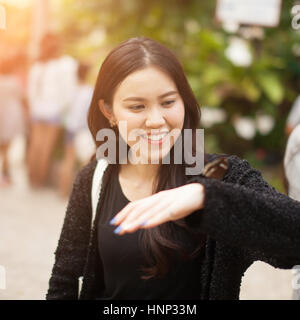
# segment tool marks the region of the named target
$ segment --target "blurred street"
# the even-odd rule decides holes
[[[1,217],[0,230],[1,239],[0,246],[0,264],[6,268],[6,289],[0,289],[0,300],[21,300],[25,299],[44,300],[48,287],[48,283],[54,260],[54,252],[56,248],[64,217],[66,205],[66,201],[60,199],[55,191],[51,189],[40,189],[34,192],[28,187],[22,157],[22,153],[24,149],[24,141],[20,137],[13,142],[10,151],[10,160],[12,164],[12,177],[15,185],[0,190]],[[240,299],[290,299],[292,292],[291,282],[292,278],[292,270],[279,270],[261,262],[256,262],[248,269],[243,280]]]
[[[0,264],[4,266],[6,270],[6,290],[0,290],[0,299],[44,299],[48,286],[48,282],[54,260],[54,253],[63,221],[66,202],[60,199],[55,191],[51,189],[40,189],[33,191],[28,186],[24,167],[23,167],[19,151],[22,147],[22,141],[20,140],[13,144],[10,156],[14,162],[12,173],[12,178],[15,184],[8,188],[2,188],[0,191],[1,215],[0,232],[1,236],[0,249]]]

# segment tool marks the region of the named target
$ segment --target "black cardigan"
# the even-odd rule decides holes
[[[229,168],[223,180],[210,179],[199,176],[192,176],[186,183],[201,182],[205,189],[205,205],[203,209],[194,212],[185,218],[188,225],[196,231],[207,235],[203,260],[199,268],[201,275],[201,299],[238,299],[239,295],[242,276],[247,269],[254,261],[261,260],[277,268],[290,269],[295,265],[300,264],[300,203],[278,192],[264,181],[260,172],[252,168],[246,160],[242,160],[235,156],[228,156]],[[98,203],[97,213],[91,230],[91,186],[96,160],[93,160],[79,172],[74,183],[66,214],[57,248],[55,252],[55,259],[46,299],[94,299],[104,286],[103,281],[97,275],[102,273],[97,269],[102,267],[99,261],[96,234],[96,228],[102,201]],[[101,194],[102,200],[107,178],[108,169],[104,174]],[[83,281],[82,289],[78,298],[78,279],[82,275]],[[207,155],[211,162],[217,155]]]

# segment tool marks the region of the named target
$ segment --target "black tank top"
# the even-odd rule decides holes
[[[98,247],[100,258],[103,268],[103,277],[105,289],[101,297],[95,298],[103,300],[119,299],[123,300],[128,299],[200,299],[200,254],[193,259],[185,261],[177,256],[175,250],[174,261],[170,264],[171,268],[163,279],[154,278],[146,280],[141,279],[140,276],[144,274],[139,268],[143,265],[147,265],[142,251],[140,238],[145,229],[139,229],[133,233],[126,233],[122,235],[115,234],[113,231],[118,226],[110,225],[109,221],[129,203],[120,186],[117,169],[115,167],[111,172],[112,174],[106,187],[107,189],[104,194],[104,201],[97,227]],[[188,245],[195,245],[187,232],[180,231],[181,227],[176,235],[176,237]]]

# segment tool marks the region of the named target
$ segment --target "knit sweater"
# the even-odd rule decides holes
[[[192,176],[185,183],[199,182],[204,186],[205,194],[204,208],[196,211],[184,218],[186,222],[193,231],[206,235],[205,249],[202,263],[198,266],[201,279],[201,294],[200,299],[219,300],[232,300],[239,299],[241,280],[245,272],[253,262],[258,260],[266,262],[276,268],[290,269],[295,265],[300,264],[300,203],[278,192],[263,179],[260,172],[250,166],[247,160],[243,160],[235,156],[228,156],[229,167],[222,181],[215,179],[206,178],[200,175]],[[103,279],[98,275],[102,272],[98,254],[96,230],[109,170],[104,173],[100,199],[97,208],[96,216],[92,225],[91,190],[93,174],[97,160],[93,160],[79,172],[74,183],[55,255],[55,259],[46,299],[50,300],[59,299],[78,299],[83,300],[94,299],[104,286]],[[83,282],[81,291],[78,297],[78,279],[83,275]],[[219,155],[207,155],[211,162]]]

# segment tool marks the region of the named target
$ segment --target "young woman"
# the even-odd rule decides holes
[[[97,160],[93,160],[80,171],[74,184],[55,256],[55,262],[46,299],[238,299],[242,275],[255,260],[262,260],[275,267],[290,268],[300,263],[300,203],[278,192],[262,179],[260,172],[250,167],[249,163],[234,156],[226,156],[229,166],[225,174],[208,178],[205,174],[187,175],[185,169],[191,166],[183,160],[181,164],[174,163],[174,150],[180,135],[171,139],[171,145],[165,144],[165,134],[178,129],[184,137],[187,128],[194,132],[200,127],[199,105],[189,85],[181,65],[171,51],[163,45],[149,38],[139,37],[124,41],[110,52],[100,68],[88,116],[89,127],[98,148],[105,142],[97,139],[98,130],[112,128],[116,135],[116,163],[110,162],[104,173],[96,217],[92,220],[91,187]],[[119,144],[124,141],[129,151],[137,141],[128,140],[129,133],[136,129],[145,131],[147,135],[137,138],[141,142],[140,155],[143,160],[150,160],[147,164],[124,162],[119,153]],[[213,163],[220,156],[205,154],[206,166]],[[164,164],[161,160],[170,154],[170,164]],[[78,297],[79,277],[83,277],[82,287]],[[182,153],[186,145],[182,144]],[[195,138],[192,145],[196,147]],[[155,164],[152,159],[159,160]]]
[[[88,65],[81,63],[78,67],[77,74],[78,78],[78,82],[74,96],[72,100],[72,105],[67,113],[65,121],[65,132],[64,153],[60,169],[59,186],[59,192],[61,197],[66,197],[70,195],[70,193],[74,177],[74,172],[78,158],[76,151],[76,140],[80,134],[84,131],[88,134],[90,139],[85,141],[85,153],[88,154],[87,150],[90,145],[92,151],[86,159],[89,160],[94,151],[94,143],[88,128],[86,117],[93,93],[93,87],[86,83],[86,79],[89,69]],[[90,144],[86,145],[86,142]]]
[[[42,38],[39,60],[34,63],[29,72],[28,81],[28,97],[31,122],[30,138],[28,150],[28,175],[30,184],[34,187],[44,186],[46,182],[51,162],[51,157],[61,132],[66,111],[71,107],[72,99],[76,91],[77,79],[77,61],[68,55],[63,55],[62,48],[62,41],[58,35],[49,33]]]

